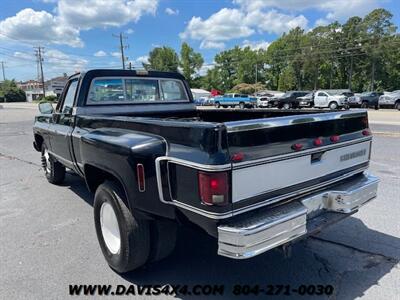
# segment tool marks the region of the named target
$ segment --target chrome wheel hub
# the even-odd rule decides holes
[[[119,228],[117,218],[113,208],[110,203],[104,202],[101,207],[100,212],[100,220],[102,235],[106,245],[109,251],[113,254],[119,253],[121,245],[121,241]]]

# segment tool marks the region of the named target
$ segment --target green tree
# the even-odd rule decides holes
[[[150,51],[148,63],[143,63],[143,67],[147,70],[168,71],[173,72],[177,72],[179,64],[179,59],[177,54],[174,49],[165,46],[163,47],[157,47]]]
[[[195,75],[199,70],[202,66],[204,62],[202,55],[200,53],[196,53],[186,42],[184,42],[181,47],[180,56],[180,61],[179,65],[181,68],[184,76],[188,82],[191,87],[194,79],[192,75]]]
[[[18,87],[14,79],[12,80],[7,80],[3,81],[0,85],[0,98],[2,102],[25,102],[26,100],[26,96],[24,91]]]

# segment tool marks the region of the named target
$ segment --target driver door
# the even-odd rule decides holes
[[[327,107],[328,105],[328,95],[326,93],[322,92],[318,92],[316,97],[315,98],[315,102],[318,106],[323,107]]]
[[[50,127],[52,128],[51,147],[52,155],[58,160],[67,167],[73,168],[72,156],[70,151],[71,141],[70,135],[72,131],[73,122],[73,118],[72,114],[78,83],[78,79],[74,79],[69,82],[55,111],[52,116],[51,123]]]

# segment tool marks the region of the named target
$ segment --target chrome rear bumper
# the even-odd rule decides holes
[[[326,221],[330,218],[337,220],[343,219],[343,214],[350,215],[357,210],[363,205],[376,197],[379,179],[371,175],[363,174],[329,188],[274,208],[265,208],[252,213],[237,221],[223,225],[218,226],[218,254],[224,256],[237,259],[244,259],[252,257],[310,233],[308,226],[320,229],[333,222]],[[320,217],[325,214],[329,217]]]

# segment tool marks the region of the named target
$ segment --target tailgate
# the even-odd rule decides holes
[[[370,154],[371,136],[369,136],[367,115],[366,111],[355,111],[334,112],[244,121],[225,123],[228,133],[228,145],[231,156],[240,152],[240,157],[244,157],[243,161],[233,163],[232,179],[232,201],[234,205],[234,210],[239,210],[268,202],[273,202],[293,196],[306,193],[360,172],[367,168]]]

